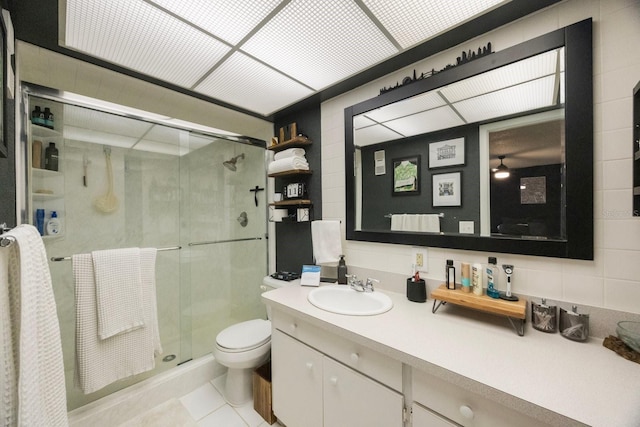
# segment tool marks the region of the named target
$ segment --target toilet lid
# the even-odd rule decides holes
[[[216,343],[221,347],[234,350],[249,349],[257,347],[269,341],[271,336],[271,321],[262,319],[255,319],[235,324],[230,326],[219,333],[216,338]]]

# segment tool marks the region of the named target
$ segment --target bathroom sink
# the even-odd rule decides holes
[[[359,292],[349,288],[347,285],[327,285],[312,290],[308,295],[309,302],[315,306],[323,310],[339,314],[360,316],[381,314],[391,309],[393,304],[390,298],[386,295],[380,292]]]

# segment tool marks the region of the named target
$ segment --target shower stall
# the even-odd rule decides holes
[[[22,222],[37,225],[43,211],[46,221],[56,212],[60,226],[57,234],[43,234],[60,322],[66,379],[68,409],[73,410],[107,395],[211,352],[218,332],[230,324],[267,315],[260,299],[260,284],[267,271],[267,216],[266,195],[265,145],[263,141],[236,135],[209,132],[165,124],[168,120],[112,106],[95,105],[89,100],[23,83],[22,102],[25,107],[21,135],[25,167],[21,181],[26,183],[20,204]],[[128,247],[157,247],[156,279],[158,320],[163,352],[152,371],[112,384],[97,392],[85,395],[74,385],[75,337],[75,305],[71,255],[99,250]],[[43,122],[30,114],[37,107],[52,114],[51,120]],[[57,150],[58,161],[57,170],[51,167],[52,148]]]

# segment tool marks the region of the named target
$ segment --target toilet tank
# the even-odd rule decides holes
[[[270,276],[264,276],[262,284],[260,288],[262,292],[266,292],[275,289],[287,286],[292,286],[300,284],[300,279],[289,281],[279,280],[274,278]],[[271,319],[271,308],[267,305],[267,316],[270,321]]]

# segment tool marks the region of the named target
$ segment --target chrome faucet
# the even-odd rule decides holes
[[[367,292],[374,292],[374,282],[379,283],[379,280],[371,278],[367,278],[366,284],[364,286],[364,291]]]
[[[346,275],[349,287],[354,290],[360,292],[364,292],[365,290],[362,280],[359,280],[355,274],[353,275]]]

